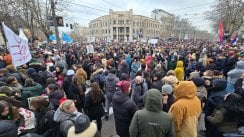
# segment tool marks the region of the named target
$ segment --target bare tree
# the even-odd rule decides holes
[[[17,32],[18,28],[26,28],[30,30],[32,39],[35,35],[35,32],[38,32],[38,30],[42,30],[47,39],[50,33],[50,28],[48,25],[48,17],[51,16],[51,7],[50,0],[1,0],[0,3],[0,21],[4,22],[11,28],[16,32]],[[63,8],[65,7],[64,3],[60,0],[56,0],[56,6],[55,6],[57,11],[62,12]]]
[[[216,0],[216,4],[210,7],[212,8],[211,11],[208,11],[204,14],[206,14],[206,19],[208,19],[213,24],[212,26],[215,31],[216,32],[217,32],[220,20],[221,21],[222,21],[224,26],[224,30],[228,32],[230,36],[236,31],[238,30],[243,23],[244,9],[244,5],[242,0]]]

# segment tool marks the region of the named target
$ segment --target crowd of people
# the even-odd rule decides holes
[[[207,137],[244,136],[244,54],[242,46],[227,46],[223,48],[209,41],[173,41],[154,45],[150,45],[138,43],[120,44],[121,43],[101,44],[94,43],[94,53],[87,53],[85,44],[75,44],[58,47],[54,45],[43,45],[37,48],[31,48],[32,60],[24,65],[16,67],[12,64],[11,56],[5,49],[1,49],[2,55],[0,59],[0,137],[15,137],[19,136],[30,137],[101,137],[103,119],[109,121],[110,110],[112,106],[116,132],[121,137],[196,137],[200,134]]]

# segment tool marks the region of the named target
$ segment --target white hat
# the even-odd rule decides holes
[[[75,74],[74,70],[71,69],[67,71],[66,75],[69,76],[70,76]]]

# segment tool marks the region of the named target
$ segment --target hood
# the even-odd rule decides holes
[[[97,70],[93,72],[93,75],[97,74],[103,71],[103,68],[101,68],[97,69]]]
[[[216,91],[225,90],[227,86],[227,80],[223,79],[215,79],[212,81],[213,89],[211,90]]]
[[[183,62],[181,61],[177,61],[177,67],[179,67],[183,68]]]
[[[243,69],[244,69],[244,61],[238,61],[236,67],[236,68]]]
[[[61,111],[59,107],[55,112],[54,115],[54,121],[57,122],[62,122],[66,120],[70,119],[70,118],[75,116],[75,114],[72,114]]]
[[[176,97],[176,99],[182,98],[186,98],[191,99],[195,97],[196,95],[197,88],[193,82],[191,81],[181,81],[177,84],[176,85],[174,89],[174,94]]]
[[[35,91],[40,89],[43,88],[39,83],[37,83],[33,86],[23,87],[22,90],[25,91]]]
[[[155,89],[151,89],[147,91],[144,97],[145,108],[149,111],[156,112],[157,112],[161,111],[162,107],[162,94],[159,90]]]
[[[113,97],[113,101],[116,103],[120,104],[130,99],[129,96],[119,91],[117,93],[116,91]]]
[[[114,81],[116,79],[116,75],[115,74],[109,73],[107,77],[108,81]]]

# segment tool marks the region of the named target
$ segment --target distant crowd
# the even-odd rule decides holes
[[[196,137],[200,135],[208,137],[225,137],[244,136],[244,53],[242,45],[220,47],[214,43],[206,41],[189,41],[177,42],[173,41],[154,45],[136,43],[124,44],[118,43],[104,44],[93,43],[94,53],[87,53],[86,44],[75,43],[58,47],[54,45],[43,45],[37,48],[31,46],[32,60],[24,65],[15,67],[12,63],[11,56],[5,48],[0,49],[1,56],[0,61],[0,137],[83,137],[101,137],[103,122],[110,120],[110,110],[112,106],[116,132],[121,137]]]

